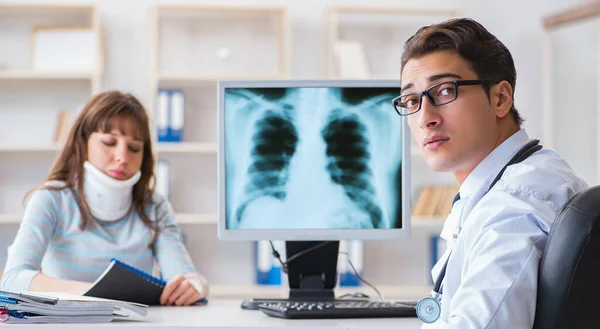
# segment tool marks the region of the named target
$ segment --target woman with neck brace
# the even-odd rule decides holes
[[[79,294],[85,292],[104,271],[113,257],[147,272],[152,272],[156,260],[166,284],[160,303],[167,305],[189,305],[208,295],[208,284],[204,277],[197,272],[183,244],[181,232],[174,221],[174,211],[167,200],[153,192],[152,182],[154,166],[148,116],[145,109],[135,97],[129,94],[112,91],[94,96],[79,114],[59,155],[46,181],[27,195],[24,216],[15,240],[10,249],[4,274],[0,283],[1,288],[17,291],[55,291]]]

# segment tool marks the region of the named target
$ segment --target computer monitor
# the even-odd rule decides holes
[[[406,239],[410,233],[410,183],[410,143],[406,120],[395,112],[391,100],[400,93],[400,81],[384,80],[278,80],[274,81],[219,81],[218,86],[219,154],[218,158],[219,214],[219,240],[285,240],[290,298],[332,298],[335,285],[339,240]]]

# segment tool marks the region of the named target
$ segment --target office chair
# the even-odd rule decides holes
[[[600,328],[600,190],[600,186],[595,186],[579,193],[566,203],[558,215],[550,230],[547,244],[541,258],[538,276],[538,290],[536,311],[533,329],[563,329]]]

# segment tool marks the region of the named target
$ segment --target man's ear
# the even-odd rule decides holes
[[[492,108],[494,109],[498,118],[502,118],[506,116],[509,112],[513,104],[513,90],[509,82],[504,80],[494,85],[490,90],[490,99]]]

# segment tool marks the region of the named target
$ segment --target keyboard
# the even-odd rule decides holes
[[[269,316],[288,319],[305,319],[358,318],[409,317],[416,317],[416,306],[417,302],[382,301],[345,301],[337,300],[335,301],[286,302],[266,303],[258,305],[258,309]]]

